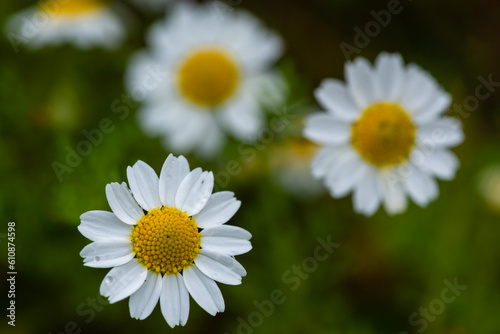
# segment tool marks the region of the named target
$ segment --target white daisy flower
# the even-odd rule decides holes
[[[158,302],[165,319],[170,326],[185,325],[189,314],[189,294],[205,310],[212,315],[224,311],[225,305],[222,295],[215,281],[236,286],[247,273],[234,256],[248,252],[252,247],[250,242],[251,234],[242,228],[224,225],[239,209],[241,202],[236,200],[233,193],[225,191],[212,194],[215,176],[210,172],[204,172],[199,168],[190,171],[187,160],[183,156],[175,157],[171,155],[165,161],[159,178],[153,169],[141,160],[127,169],[130,191],[125,183],[111,183],[106,186],[106,193],[112,212],[102,211],[90,211],[83,214],[78,229],[86,237],[93,241],[80,252],[86,266],[111,269],[101,284],[100,293],[113,303],[129,297],[130,316],[142,320],[149,316]]]
[[[452,179],[459,165],[457,158],[447,149],[461,143],[464,137],[460,123],[452,118],[442,116],[451,103],[451,96],[442,89],[431,75],[412,63],[405,67],[401,55],[381,53],[372,67],[366,59],[359,57],[345,66],[346,84],[334,79],[326,79],[315,92],[315,96],[328,113],[314,113],[307,119],[304,136],[317,143],[324,146],[313,161],[311,167],[314,176],[323,179],[333,198],[340,198],[353,191],[353,203],[356,211],[369,216],[377,210],[381,202],[389,214],[401,213],[407,209],[407,195],[421,207],[438,197],[438,187],[434,177],[447,180]]]
[[[63,1],[52,1],[40,2],[37,6],[31,7],[15,15],[7,22],[6,29],[7,36],[14,45],[23,44],[31,48],[36,49],[48,45],[59,45],[65,43],[70,43],[81,49],[88,49],[95,46],[111,49],[118,47],[123,42],[125,35],[125,26],[118,17],[109,7],[99,0],[67,0]]]
[[[144,102],[139,114],[140,123],[148,134],[163,137],[166,147],[181,153],[194,151],[205,157],[211,157],[220,151],[224,143],[226,130],[238,139],[246,141],[256,138],[265,121],[260,102],[277,102],[282,95],[283,82],[278,74],[268,70],[282,52],[282,42],[280,38],[262,27],[259,21],[248,13],[234,10],[225,14],[223,20],[211,5],[198,5],[179,3],[173,7],[169,19],[153,26],[148,36],[149,50],[139,53],[132,59],[126,81],[133,97]],[[152,84],[151,69],[162,74],[145,96],[136,93],[133,89],[148,82]]]

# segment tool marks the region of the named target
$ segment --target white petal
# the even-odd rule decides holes
[[[214,177],[212,172],[201,172],[201,169],[195,169],[185,177],[179,186],[179,188],[175,198],[175,205],[179,210],[188,212],[186,213],[191,216],[195,215],[200,212],[209,200],[214,184]]]
[[[448,117],[444,117],[424,125],[420,126],[417,133],[417,140],[422,146],[441,147],[452,147],[460,144],[464,140],[464,136],[460,122],[454,118]]]
[[[384,207],[388,214],[392,215],[401,213],[405,211],[407,207],[407,199],[401,182],[398,175],[394,173],[390,173],[381,176],[380,181],[382,185],[382,189],[384,198]]]
[[[206,228],[221,225],[225,223],[237,212],[241,205],[241,202],[234,197],[234,193],[225,191],[212,194],[206,205],[194,218],[200,228]]]
[[[183,271],[184,282],[185,282],[187,289],[195,301],[206,311],[213,316],[218,312],[223,312],[225,308],[223,297],[216,283],[204,274],[195,266],[191,266]]]
[[[143,284],[147,275],[147,268],[140,264],[136,260],[132,260],[126,264],[111,269],[104,279],[100,287],[100,292],[104,297],[108,297],[110,303],[114,303],[123,299],[129,296],[138,290]]]
[[[142,320],[148,317],[152,312],[156,306],[158,302],[162,288],[162,280],[161,275],[148,271],[144,284],[134,293],[130,296],[129,303],[130,313],[131,317],[137,319]]]
[[[241,276],[236,273],[219,262],[213,259],[202,254],[198,254],[195,260],[195,265],[206,275],[210,278],[221,283],[232,285],[237,285],[241,284]]]
[[[437,150],[430,153],[420,168],[426,171],[433,173],[437,177],[444,180],[449,180],[453,179],[458,168],[460,163],[455,155],[447,150]]]
[[[167,110],[165,107],[165,103],[163,100],[166,97],[162,97],[162,100],[149,102],[149,100],[141,105],[138,109],[137,114],[137,121],[144,131],[149,136],[167,136],[172,135],[175,128],[183,127],[185,120],[183,116],[183,105],[178,101],[172,101]]]
[[[414,202],[423,207],[427,205],[431,200],[435,199],[438,195],[438,188],[435,180],[417,167],[413,167],[406,181],[406,188],[409,195],[413,200]]]
[[[181,312],[180,317],[180,325],[183,326],[186,324],[188,319],[190,306],[189,295],[188,291],[185,284],[184,279],[182,275],[176,275],[177,281],[178,279],[178,283],[180,294],[180,308]]]
[[[327,175],[328,172],[335,162],[336,156],[340,153],[337,153],[345,148],[340,148],[326,147],[321,149],[320,149],[318,153],[313,160],[311,164],[311,171],[312,175],[316,178],[321,178]]]
[[[313,163],[311,166],[313,176],[317,178],[325,178],[325,186],[326,184],[326,179],[335,172],[338,167],[355,158],[356,152],[350,147],[345,145],[338,147],[329,147],[322,149],[318,155],[318,159],[313,161]]]
[[[201,254],[217,261],[237,274],[242,277],[246,276],[247,273],[243,266],[232,256],[212,251],[206,249],[202,249],[200,253]]]
[[[252,248],[250,241],[246,240],[227,237],[205,236],[201,236],[201,247],[207,250],[221,253],[229,255],[238,255],[243,254],[251,250]]]
[[[327,110],[343,120],[352,121],[356,119],[359,116],[360,112],[359,108],[355,105],[345,85],[341,81],[334,79],[326,79],[321,83],[320,87],[315,90],[315,96],[319,103]]]
[[[99,240],[91,243],[84,247],[80,253],[80,256],[84,258],[84,263],[86,266],[98,268],[108,268],[122,265],[132,260],[135,254],[132,248],[132,244],[130,239],[108,239],[106,240]]]
[[[100,239],[117,238],[125,238],[130,237],[133,227],[124,223],[116,217],[114,213],[106,211],[94,211],[90,211],[80,215],[81,223],[78,227],[78,229],[84,236],[93,241],[96,241]]]
[[[122,221],[127,224],[131,225],[135,225],[137,221],[141,219],[144,213],[137,203],[128,189],[125,183],[120,184],[116,183],[111,183],[106,186],[106,193],[109,204],[114,214]]]
[[[401,103],[404,109],[414,114],[420,108],[430,102],[434,92],[438,89],[438,86],[434,79],[426,72],[415,65],[410,65],[407,69],[404,86],[401,98]]]
[[[203,237],[205,236],[226,237],[246,240],[250,240],[252,236],[249,232],[242,228],[236,226],[226,225],[222,225],[203,229],[201,233]]]
[[[235,137],[241,141],[250,141],[252,138],[257,136],[259,132],[263,127],[264,121],[264,117],[259,104],[254,95],[250,93],[244,93],[225,107],[217,116],[218,121],[226,128],[228,132],[232,133]]]
[[[306,124],[303,133],[306,138],[323,145],[335,145],[345,143],[347,143],[350,137],[351,129],[351,124],[331,115],[323,113],[310,114],[306,119]]]
[[[160,69],[167,72],[165,64],[156,59],[147,50],[142,50],[133,54],[129,59],[129,61],[125,75],[125,84],[128,91],[137,101],[148,101],[150,98],[160,93],[155,91],[164,88],[162,84],[164,79],[157,75]]]
[[[440,88],[434,92],[433,97],[430,98],[428,102],[421,107],[416,109],[413,116],[414,121],[418,124],[424,124],[431,121],[439,116],[447,110],[452,102],[452,98],[450,94],[443,92]]]
[[[282,54],[283,48],[283,42],[279,35],[262,27],[262,25],[255,17],[244,11],[234,11],[229,15],[225,15],[229,12],[224,12],[224,24],[217,23],[217,27],[224,30],[223,37],[224,43],[231,43],[232,50],[235,50],[235,54],[242,64],[251,72],[262,71],[270,67],[273,62]],[[222,12],[216,13],[216,22],[220,22],[220,15]],[[259,46],[257,50],[253,50],[252,46]],[[231,27],[229,30],[222,27]]]
[[[325,180],[325,184],[330,191],[330,194],[335,198],[342,197],[346,195],[364,173],[366,165],[359,156],[359,154],[350,147],[345,146],[336,151],[336,155],[326,174]],[[356,174],[351,172],[356,169]]]
[[[381,53],[375,61],[376,73],[376,83],[375,87],[376,93],[376,97],[381,100],[391,101],[398,100],[401,94],[404,80],[404,63],[402,57],[398,54],[393,54]]]
[[[355,211],[363,214],[367,216],[373,215],[379,207],[382,195],[382,192],[379,180],[377,175],[377,171],[370,169],[365,175],[358,183],[354,190],[353,201]]]
[[[142,161],[138,161],[133,167],[127,167],[127,174],[130,187],[136,200],[142,208],[148,211],[152,209],[161,207],[161,204],[159,196],[159,182],[158,177],[154,170],[148,165]]]
[[[213,117],[208,110],[190,110],[186,104],[184,113],[177,115],[179,126],[171,128],[169,132],[167,141],[168,145],[173,151],[183,153],[189,152],[193,150],[204,141],[204,137],[212,122],[211,118]]]
[[[338,164],[335,168],[331,170],[325,180],[326,184],[330,191],[331,197],[338,198],[346,196],[368,172],[369,168],[367,164],[362,161],[359,157],[355,156],[351,159],[342,164]]]
[[[187,321],[189,313],[189,295],[183,279],[182,275],[178,274],[173,274],[163,276],[163,289],[161,294],[160,303],[162,313],[169,326],[173,328],[178,325],[185,325]]]
[[[358,57],[351,63],[346,64],[345,69],[345,75],[347,82],[349,91],[358,108],[364,109],[375,100],[374,76],[373,70],[369,62],[365,59],[361,57]]]
[[[161,203],[168,207],[172,207],[175,206],[175,197],[177,193],[179,185],[182,181],[189,173],[189,166],[188,162],[185,157],[181,155],[177,158],[170,154],[166,160],[162,168],[159,181],[159,192]]]
[[[207,128],[204,139],[195,150],[196,154],[200,157],[205,160],[209,160],[214,158],[214,157],[218,156],[224,145],[226,141],[226,136],[220,127],[214,119],[212,124]]]

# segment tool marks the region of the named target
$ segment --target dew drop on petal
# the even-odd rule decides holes
[[[100,257],[99,256],[95,256],[94,260],[95,262],[99,262],[100,261]]]
[[[106,277],[105,281],[107,284],[111,284],[113,281],[113,277],[111,276],[107,276],[109,277]]]

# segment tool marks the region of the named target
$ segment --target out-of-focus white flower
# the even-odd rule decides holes
[[[278,144],[271,149],[269,153],[270,165],[274,177],[283,187],[287,191],[296,196],[305,198],[317,195],[324,191],[324,187],[322,183],[311,175],[310,168],[311,161],[318,152],[319,146],[309,141],[302,138],[287,139],[282,143]]]
[[[95,46],[112,49],[121,45],[125,36],[125,26],[114,12],[106,5],[98,0],[51,0],[42,2],[19,13],[10,18],[6,26],[6,35],[14,46],[21,44],[34,49],[49,45],[59,45],[65,43],[70,43],[81,49],[87,49]]]
[[[448,149],[461,143],[464,137],[460,122],[452,118],[442,116],[451,103],[451,96],[444,92],[432,76],[417,66],[412,64],[405,67],[401,55],[381,53],[373,66],[365,59],[360,57],[346,64],[345,71],[346,83],[331,79],[325,80],[315,92],[317,100],[328,112],[312,114],[308,117],[304,133],[307,138],[325,147],[318,154],[312,164],[312,172],[315,177],[323,179],[333,198],[343,197],[352,191],[355,211],[371,216],[382,202],[388,214],[402,213],[407,207],[407,195],[420,206],[424,206],[437,197],[439,192],[435,177],[447,180],[452,179],[460,163]]]
[[[491,209],[495,211],[500,212],[500,165],[495,165],[486,168],[480,173],[478,185],[479,191],[481,195]]]
[[[282,53],[282,41],[277,35],[265,29],[257,19],[245,12],[235,10],[222,16],[210,5],[198,5],[179,3],[172,10],[167,20],[153,26],[148,36],[149,49],[138,54],[132,59],[127,77],[128,87],[134,97],[134,87],[141,86],[151,78],[151,69],[163,74],[155,83],[154,89],[148,90],[147,95],[138,97],[144,102],[139,112],[139,120],[144,130],[150,135],[163,137],[165,146],[180,153],[195,151],[200,155],[209,158],[218,153],[224,144],[227,131],[241,141],[249,141],[255,137],[264,124],[262,102],[277,101],[282,96],[283,80],[269,68]]]

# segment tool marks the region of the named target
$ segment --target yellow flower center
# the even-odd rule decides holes
[[[57,16],[58,15],[68,16],[81,14],[89,12],[93,10],[98,9],[104,6],[100,1],[96,0],[67,0],[63,1],[54,1],[42,4],[40,7],[41,9],[51,15]]]
[[[288,150],[294,155],[301,158],[311,158],[315,156],[318,150],[318,146],[306,139],[304,139],[300,138],[300,139],[290,143],[286,146],[287,151]]]
[[[407,160],[410,154],[414,143],[416,132],[416,128],[408,114],[399,105],[383,102],[367,107],[360,117],[352,126],[351,134],[353,146],[366,161],[378,167],[386,167],[401,163]]]
[[[170,207],[163,207],[159,209],[153,209],[143,216],[134,228],[132,234],[132,245],[136,255],[137,260],[151,271],[168,275],[178,273],[183,269],[192,264],[196,256],[200,251],[200,239],[201,235],[198,231],[197,225],[194,219],[178,209]]]
[[[207,107],[212,107],[220,104],[232,95],[236,89],[239,81],[239,72],[235,62],[228,54],[221,50],[213,49],[201,49],[194,52],[187,57],[181,65],[178,72],[178,85],[181,92],[187,99],[196,104]]]

